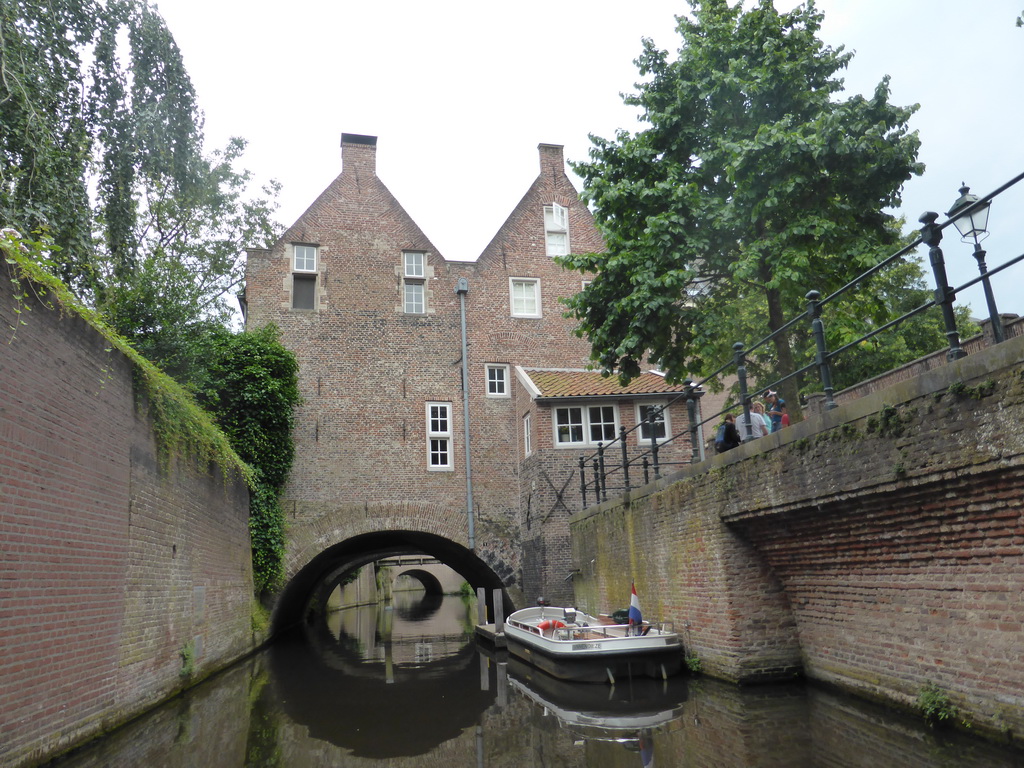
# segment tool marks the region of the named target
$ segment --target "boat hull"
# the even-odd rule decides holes
[[[609,683],[640,677],[664,679],[680,672],[683,658],[682,647],[676,634],[656,629],[645,635],[626,635],[622,627],[603,627],[592,617],[584,617],[595,624],[581,628],[573,625],[548,632],[539,632],[537,626],[544,618],[536,609],[525,609],[511,615],[505,625],[504,632],[509,652],[555,678],[576,682]],[[548,609],[552,617],[562,609]]]

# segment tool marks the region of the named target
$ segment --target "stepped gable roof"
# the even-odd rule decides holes
[[[662,374],[649,371],[643,373],[625,386],[620,385],[616,377],[605,377],[600,372],[577,369],[547,369],[518,367],[517,372],[537,399],[556,398],[619,397],[643,395],[662,395],[683,393],[687,388],[683,385],[669,385]]]

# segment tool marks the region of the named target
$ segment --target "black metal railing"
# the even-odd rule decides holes
[[[717,421],[727,413],[742,409],[748,439],[752,437],[750,409],[751,397],[747,380],[746,361],[749,355],[802,323],[808,323],[814,343],[814,361],[767,383],[759,384],[755,391],[775,390],[791,379],[816,371],[827,409],[836,408],[832,378],[832,361],[843,353],[880,334],[891,331],[910,319],[937,306],[941,309],[948,348],[946,356],[951,361],[965,356],[956,326],[953,306],[957,294],[987,280],[1024,260],[1024,252],[956,287],[949,286],[941,247],[942,231],[953,223],[953,218],[937,225],[937,214],[929,212],[920,217],[920,234],[914,241],[864,272],[827,297],[814,290],[808,291],[806,308],[778,329],[747,348],[741,341],[733,345],[733,358],[699,381],[684,380],[684,391],[663,405],[648,409],[647,418],[628,430],[621,426],[618,437],[606,443],[599,443],[596,452],[579,456],[580,490],[583,507],[607,501],[610,495],[620,494],[660,478],[666,466],[702,462],[704,448],[699,438],[703,426]],[[822,310],[872,277],[923,245],[929,247],[929,260],[936,286],[932,299],[891,321],[833,350],[827,349]],[[716,413],[699,420],[697,404],[705,385],[724,374],[734,372],[737,378],[737,400]],[[684,431],[658,438],[658,424],[669,424],[664,412],[682,400],[686,400],[688,424]],[[957,219],[987,205],[995,198],[1024,179],[1022,172],[988,194],[955,213]],[[689,438],[690,456],[688,461],[662,462],[660,452],[685,436]],[[638,430],[642,432],[635,449],[630,450],[626,438]],[[994,338],[1000,342],[1004,336],[994,328]],[[1000,322],[993,310],[992,323]],[[635,483],[641,474],[644,482]],[[641,437],[646,427],[647,438]]]

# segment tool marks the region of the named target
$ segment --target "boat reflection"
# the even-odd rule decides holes
[[[508,687],[543,708],[543,715],[556,717],[560,727],[571,732],[577,741],[614,742],[640,753],[641,765],[653,765],[653,735],[657,732],[672,731],[682,727],[682,718],[687,697],[686,680],[678,677],[663,681],[641,678],[621,681],[613,686],[559,680],[510,655],[507,663]]]

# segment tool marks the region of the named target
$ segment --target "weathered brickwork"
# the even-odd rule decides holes
[[[252,647],[251,625],[252,576],[247,523],[248,495],[245,486],[195,468],[187,457],[164,469],[158,467],[149,423],[136,407],[129,363],[86,323],[33,300],[22,315],[26,320],[0,356],[0,554],[0,764],[28,764],[130,718],[183,686],[181,651],[192,647],[197,676],[227,665]],[[16,324],[10,281],[0,279],[0,328]]]
[[[1016,338],[734,450],[659,484],[658,491],[576,515],[571,522],[575,561],[582,570],[576,590],[591,607],[612,600],[625,605],[629,569],[636,577],[643,605],[683,626],[688,648],[714,675],[740,680],[797,672],[872,697],[911,706],[924,684],[936,683],[978,728],[1019,732],[1024,725],[1024,441],[1019,426],[1024,416],[1024,337]]]
[[[545,207],[563,207],[571,252],[593,252],[604,247],[589,212],[566,175],[561,146],[539,145],[539,175],[476,262],[446,261],[375,175],[376,138],[344,134],[341,174],[270,250],[249,253],[246,296],[249,328],[274,322],[299,360],[303,405],[298,409],[295,464],[284,497],[290,520],[287,573],[292,577],[326,549],[347,540],[384,531],[426,533],[469,548],[460,297],[464,298],[467,341],[469,440],[475,536],[473,552],[518,602],[541,595],[571,599],[567,514],[579,507],[578,451],[556,450],[549,416],[517,382],[515,367],[584,368],[589,360],[589,344],[576,336],[559,300],[582,289],[582,276],[562,270],[547,253]],[[295,246],[316,246],[316,303],[312,309],[293,309],[292,294]],[[447,404],[451,465],[440,472],[428,463],[427,403]],[[538,281],[537,306],[525,312],[513,312],[513,281]],[[423,283],[424,313],[408,313],[404,304],[405,283]],[[403,253],[422,253],[423,278],[407,279]],[[488,392],[488,366],[505,366],[504,393]],[[532,416],[533,455],[525,456],[523,417]],[[453,201],[452,216],[468,215],[481,200]],[[619,404],[624,423],[633,424],[633,402]]]
[[[631,581],[635,581],[645,617],[671,620],[683,634],[688,653],[699,656],[703,669],[716,676],[740,682],[752,682],[796,673],[801,665],[794,623],[781,585],[754,548],[731,532],[720,520],[721,501],[730,482],[726,470],[717,469],[674,484],[657,494],[639,493],[626,506],[613,500],[574,517],[571,526],[574,561],[581,572],[576,580],[577,606],[589,611],[625,608],[629,603]]]

